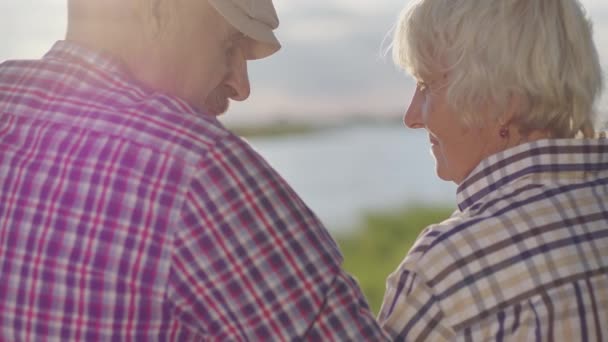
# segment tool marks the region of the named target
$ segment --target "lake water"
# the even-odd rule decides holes
[[[317,214],[332,232],[345,232],[356,228],[366,211],[398,209],[415,204],[439,204],[454,207],[456,186],[452,183],[439,180],[435,173],[435,163],[430,153],[430,146],[426,132],[408,130],[401,124],[361,124],[333,130],[322,131],[312,134],[276,137],[252,138],[248,139],[255,149],[267,159],[271,165],[277,169],[303,199]]]

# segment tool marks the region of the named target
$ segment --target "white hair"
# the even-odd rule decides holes
[[[517,122],[522,131],[543,130],[551,132],[554,137],[571,137],[578,133],[593,130],[594,104],[602,90],[602,77],[598,54],[593,42],[591,22],[587,19],[582,5],[576,0],[412,0],[409,6],[403,10],[396,28],[393,44],[393,57],[396,63],[420,81],[431,75],[448,74],[447,99],[450,106],[460,112],[465,123],[473,125],[481,122],[480,109],[491,104],[496,120],[513,105],[513,98],[519,99]]]

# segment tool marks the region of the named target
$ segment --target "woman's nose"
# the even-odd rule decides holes
[[[422,120],[422,113],[424,102],[424,95],[417,87],[409,106],[405,114],[404,119],[404,124],[408,127],[413,129],[420,128],[424,127]]]

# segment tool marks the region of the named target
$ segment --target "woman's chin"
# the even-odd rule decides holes
[[[452,181],[451,177],[450,177],[446,174],[440,170],[438,168],[436,171],[437,177],[444,181]]]
[[[436,167],[435,169],[437,177],[444,181],[454,181],[452,172],[449,171],[442,162],[436,159]]]

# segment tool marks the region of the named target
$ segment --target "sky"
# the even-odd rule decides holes
[[[270,58],[251,62],[249,66],[252,90],[250,99],[243,103],[235,103],[224,117],[224,121],[239,123],[258,123],[278,120],[287,121],[334,120],[352,116],[398,116],[405,110],[414,88],[413,80],[393,65],[390,55],[386,55],[386,47],[390,39],[390,32],[402,7],[406,4],[406,0],[274,0],[281,23],[276,33],[283,45],[283,49]],[[66,24],[66,0],[1,0],[0,8],[0,61],[7,59],[36,58],[42,56],[55,41],[64,37]],[[594,37],[604,69],[608,74],[608,0],[581,0],[594,24]],[[597,107],[608,112],[608,95],[605,91]]]

